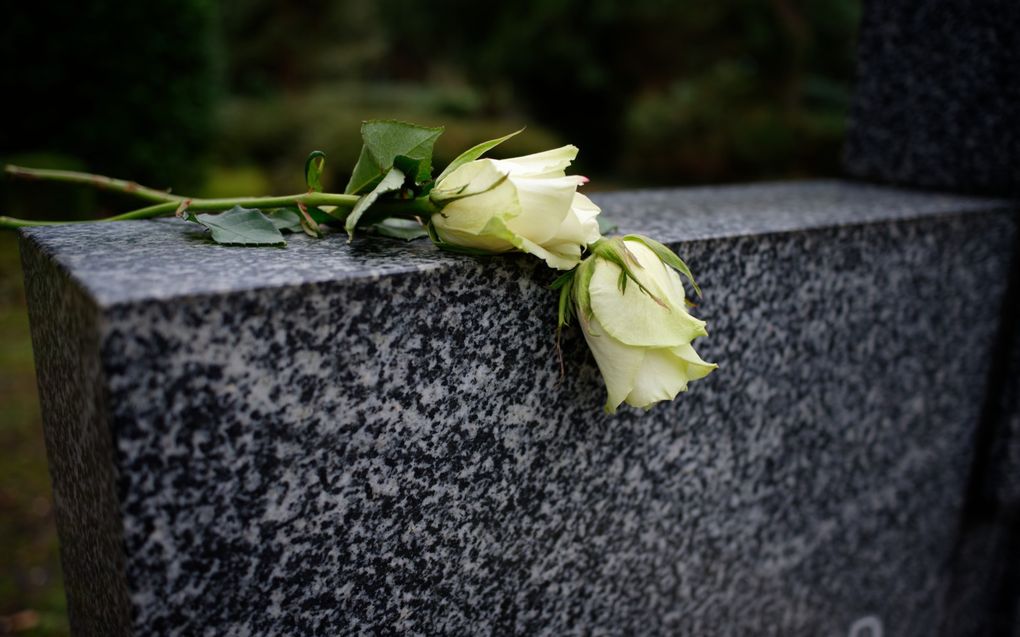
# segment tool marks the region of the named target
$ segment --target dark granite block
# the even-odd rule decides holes
[[[953,562],[1017,225],[1014,204],[829,182],[623,193],[597,198],[624,231],[644,231],[680,249],[707,293],[699,312],[710,327],[698,350],[722,367],[672,404],[605,415],[601,380],[579,333],[564,337],[567,376],[561,380],[554,348],[553,274],[525,256],[482,260],[438,254],[430,245],[294,238],[287,250],[211,246],[180,221],[27,229],[23,244],[70,601],[76,627],[84,634],[228,635],[405,632],[416,634],[670,634],[842,635],[881,623],[885,635],[933,635],[946,623]]]
[[[973,461],[967,499],[959,534],[958,549],[953,560],[954,575],[950,590],[948,622],[942,635],[1020,635],[1020,260],[1015,252],[1007,299],[1002,316],[993,364],[993,371],[976,440],[976,453]]]
[[[1015,517],[1020,518],[1020,259],[1013,271],[1012,306],[1006,316],[1007,328],[1011,330],[1006,337],[1009,354],[1005,363],[1005,378],[995,414],[1001,422],[1000,434],[996,438],[992,454],[992,474],[987,482],[988,496]]]
[[[1020,102],[1020,4],[1014,0],[866,0],[858,46],[858,74],[845,151],[845,168],[852,176],[923,187],[1005,194],[1020,194],[1020,119],[1017,115]]]

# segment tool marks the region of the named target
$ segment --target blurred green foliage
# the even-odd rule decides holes
[[[0,80],[20,125],[5,128],[0,157],[42,151],[92,170],[190,192],[201,181],[209,192],[226,193],[228,185],[256,186],[260,192],[298,187],[303,157],[313,148],[327,151],[336,183],[344,181],[358,150],[358,122],[371,117],[389,117],[448,127],[436,159],[441,163],[459,148],[528,124],[529,132],[507,152],[525,152],[568,141],[582,148],[578,169],[597,178],[593,186],[676,184],[836,174],[848,97],[860,0],[731,0],[714,4],[690,0],[530,0],[498,4],[450,0],[428,5],[408,0],[185,0],[127,4],[96,0],[53,11],[41,5],[18,10],[0,28],[0,48],[9,67]],[[26,198],[0,195],[5,211]],[[72,201],[66,208],[113,203]]]
[[[201,180],[218,84],[215,50],[216,6],[213,0],[147,0],[143,2],[118,2],[111,0],[90,0],[86,2],[28,2],[9,8],[0,22],[0,59],[5,68],[0,75],[0,94],[5,95],[5,119],[0,146],[0,156],[7,160],[14,154],[39,151],[73,157],[93,171],[116,175],[164,187],[193,185]]]
[[[241,185],[241,180],[254,187],[256,177],[262,177],[257,194],[295,192],[304,189],[303,165],[308,152],[318,149],[327,153],[325,188],[341,192],[357,159],[361,144],[360,125],[365,118],[396,119],[431,126],[444,125],[446,129],[435,147],[435,166],[442,167],[463,150],[481,141],[521,128],[526,123],[521,117],[453,114],[446,109],[446,101],[457,99],[460,88],[436,88],[391,83],[383,85],[339,82],[298,92],[260,96],[233,96],[221,106],[222,127],[213,149],[214,164],[219,167],[215,180],[210,178],[205,194],[236,194],[247,191],[229,190],[224,180]],[[525,154],[563,143],[562,138],[539,126],[531,126],[521,141],[512,140],[499,150],[505,154]]]
[[[714,181],[836,173],[853,65],[853,45],[859,10],[858,0],[733,0],[713,3],[696,0],[525,0],[513,3],[484,3],[450,0],[420,11],[412,0],[381,0],[394,58],[413,75],[425,75],[439,63],[465,70],[474,86],[485,87],[489,96],[525,107],[530,115],[580,146],[598,170],[639,184]]]
[[[261,166],[267,189],[293,189],[300,176],[294,166],[315,147],[329,152],[336,183],[343,182],[358,150],[357,122],[368,117],[389,117],[448,127],[437,149],[438,165],[468,145],[527,124],[530,130],[505,155],[571,142],[582,148],[578,169],[597,178],[593,186],[680,184],[836,174],[853,67],[853,43],[859,11],[859,0],[733,0],[721,3],[648,0],[621,1],[537,0],[498,4],[451,0],[426,6],[409,0],[311,0],[299,4],[273,0],[230,0],[221,7],[228,98],[222,106],[214,156],[221,178],[233,168],[249,176]]]

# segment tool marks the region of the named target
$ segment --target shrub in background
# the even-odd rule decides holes
[[[200,182],[218,82],[214,60],[215,46],[216,4],[210,0],[148,0],[144,2],[115,2],[111,0],[94,0],[87,2],[52,3],[38,2],[20,3],[0,20],[0,58],[6,68],[0,76],[0,94],[5,95],[6,124],[3,128],[0,155],[5,159],[25,153],[49,153],[74,158],[89,170],[134,179],[157,186],[185,187]]]
[[[410,0],[382,0],[383,27],[388,33],[393,68],[405,68],[418,75],[438,60],[465,69],[476,85],[524,106],[532,117],[586,150],[580,163],[593,162],[593,169],[639,184],[684,183],[837,173],[844,117],[854,65],[854,44],[860,0],[735,0],[715,3],[698,0],[524,0],[512,3],[480,3],[469,0],[450,0],[425,6]]]

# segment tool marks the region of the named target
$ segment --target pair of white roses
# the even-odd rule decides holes
[[[462,165],[440,179],[429,195],[441,211],[430,218],[435,236],[442,244],[492,253],[520,250],[542,258],[550,268],[571,271],[566,279],[561,278],[560,324],[576,315],[608,389],[606,409],[613,414],[621,403],[646,408],[659,401],[672,399],[686,389],[688,382],[708,375],[717,366],[702,360],[690,344],[696,337],[706,335],[705,323],[686,312],[684,290],[678,271],[690,277],[689,269],[666,246],[637,235],[608,239],[601,236],[597,219],[600,209],[576,189],[588,179],[564,173],[579,151],[572,145],[508,160],[479,159]],[[585,248],[591,253],[582,260]]]

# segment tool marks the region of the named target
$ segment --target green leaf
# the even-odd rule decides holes
[[[272,220],[257,209],[246,209],[239,206],[235,207],[225,212],[217,214],[198,214],[193,216],[193,220],[209,229],[215,242],[224,245],[281,246],[286,246],[286,241]]]
[[[405,177],[404,173],[397,168],[390,168],[386,174],[370,192],[361,196],[356,203],[345,223],[345,228],[349,236],[349,241],[353,239],[355,227],[362,216],[376,201],[380,195],[398,190],[402,187]]]
[[[337,219],[318,207],[314,206],[307,206],[307,210],[309,214],[315,222],[321,225],[335,223]]]
[[[572,280],[576,271],[576,267],[557,277],[548,287],[552,290],[558,290],[572,282]]]
[[[277,230],[289,232],[302,232],[301,219],[297,209],[291,208],[280,208],[269,211],[266,215],[277,229]]]
[[[557,330],[568,325],[574,314],[572,301],[573,293],[574,275],[578,268],[574,268],[557,278],[549,287],[553,289],[559,289]]]
[[[572,293],[571,289],[572,285],[566,285],[560,290],[558,302],[558,317],[557,328],[559,329],[569,325],[573,315],[573,306],[571,300]]]
[[[524,128],[519,129],[519,130],[499,138],[483,142],[463,152],[448,165],[436,179],[436,183],[464,164],[477,159],[485,153],[498,145],[522,132]]]
[[[394,158],[393,165],[395,167],[402,171],[405,175],[416,176],[418,175],[422,161],[421,159],[413,159],[404,155],[398,155]]]
[[[425,127],[397,121],[371,120],[363,123],[361,131],[363,142],[361,153],[345,190],[345,194],[363,194],[370,191],[387,175],[389,170],[395,166],[398,156],[405,157],[400,163],[409,168],[409,162],[417,162],[414,173],[407,173],[417,185],[431,180],[431,162],[434,143],[444,130],[442,127]]]
[[[326,157],[324,152],[316,150],[311,152],[305,162],[305,178],[309,191],[322,192],[323,188],[321,179]]]
[[[359,194],[371,190],[381,179],[383,172],[375,162],[371,155],[367,146],[363,145],[357,162],[353,170],[349,181],[345,189],[345,194]]]
[[[367,227],[367,231],[373,234],[406,241],[410,241],[420,239],[428,236],[428,232],[421,224],[416,221],[408,219],[389,218]]]

